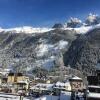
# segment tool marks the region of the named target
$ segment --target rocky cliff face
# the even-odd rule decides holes
[[[92,30],[86,34],[84,35],[80,35],[76,40],[72,42],[72,44],[69,49],[64,55],[64,62],[66,66],[70,65],[72,67],[82,71],[85,74],[94,74],[96,68],[99,67],[100,67],[99,65],[100,61],[100,28],[95,28],[97,29]]]

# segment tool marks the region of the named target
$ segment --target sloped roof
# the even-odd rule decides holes
[[[72,80],[81,80],[83,79],[76,76],[73,77],[69,79]]]

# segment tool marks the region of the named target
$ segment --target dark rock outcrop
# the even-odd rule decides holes
[[[63,25],[61,23],[57,23],[51,28],[63,28]]]

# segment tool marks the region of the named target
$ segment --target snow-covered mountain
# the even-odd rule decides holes
[[[36,28],[28,26],[19,27],[15,28],[6,29],[0,28],[0,66],[3,67],[12,67],[17,70],[26,71],[32,71],[33,68],[38,67],[42,67],[47,69],[51,69],[55,67],[57,67],[63,65],[63,55],[68,49],[73,41],[82,34],[83,35],[96,28],[100,28],[100,24],[92,24],[90,25],[84,24],[83,25],[81,21],[75,18],[74,19],[70,19],[72,20],[68,22],[72,25],[70,27],[66,27],[66,26],[60,24],[56,24],[56,27],[50,28]],[[81,23],[81,26],[78,27],[71,27],[74,22],[74,25],[77,26],[77,24]],[[95,22],[96,18],[96,16],[93,17],[95,17],[92,21],[93,22]],[[90,22],[92,20],[88,19]],[[92,17],[88,17],[90,18]],[[63,26],[65,27],[62,27]]]
[[[58,29],[50,28],[52,29],[41,28],[42,31],[39,30],[35,35],[33,34],[37,31],[32,31],[26,30],[28,31],[24,34],[25,31],[22,32],[21,29],[19,32],[17,29],[17,32],[10,29],[0,29],[4,31],[1,31],[0,34],[0,66],[3,67],[7,67],[11,66],[14,68],[18,68],[19,70],[30,71],[35,67],[42,67],[48,69],[50,69],[56,66],[60,66],[61,62],[63,65],[63,54],[68,48],[73,40],[77,38],[77,35],[75,31],[73,30],[67,30],[63,28],[62,29]],[[44,31],[43,33],[44,29],[46,29],[45,32]],[[15,27],[14,29],[16,29]],[[11,31],[8,31],[9,30]],[[30,33],[32,34],[29,34]]]
[[[49,69],[50,69],[56,66],[60,66],[61,62],[63,65],[63,61],[60,60],[64,58],[62,56],[64,53],[69,47],[72,41],[76,39],[77,37],[77,35],[84,34],[89,31],[95,28],[100,26],[98,23],[98,25],[92,26],[84,26],[77,28],[61,28],[57,29],[53,28],[49,29],[45,28],[36,28],[28,27],[20,28],[4,29],[0,29],[1,30],[0,37],[0,62],[1,66],[5,67],[12,66],[20,66],[20,69],[26,70],[27,68],[27,71],[31,71],[33,67],[43,67]],[[32,34],[36,33],[35,35]],[[21,34],[16,34],[19,33]],[[29,34],[30,32],[31,34]]]

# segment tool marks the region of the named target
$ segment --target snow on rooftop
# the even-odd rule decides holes
[[[53,86],[55,84],[47,84],[39,83],[35,86],[45,86],[50,87],[48,86]]]
[[[68,81],[64,83],[65,82],[60,82],[58,81],[55,85],[54,89],[55,88],[64,89],[66,89],[70,91],[71,90],[71,86],[69,81]]]
[[[54,88],[51,88],[55,85],[53,84],[48,84],[38,83],[38,84],[30,88],[34,90],[35,89],[36,90],[40,89],[41,90],[52,90]]]
[[[64,86],[64,83],[58,81],[55,85],[59,87],[60,86]]]
[[[70,79],[77,80],[81,80],[83,79],[76,76],[75,76]]]

